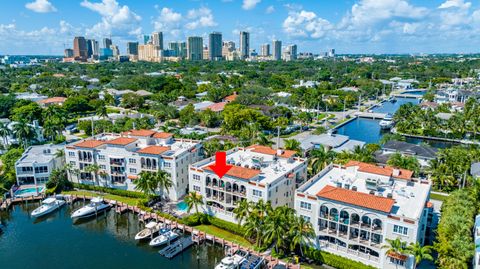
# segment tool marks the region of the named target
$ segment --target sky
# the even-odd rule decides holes
[[[205,45],[208,41],[208,32],[221,31],[225,40],[234,40],[238,45],[239,31],[250,31],[251,47],[259,52],[261,43],[270,43],[274,39],[282,40],[283,45],[297,44],[299,52],[320,53],[334,47],[339,54],[358,53],[473,53],[480,52],[480,0],[474,0],[261,0],[53,0],[0,0],[0,54],[62,55],[64,48],[72,48],[74,35],[98,40],[110,36],[124,54],[126,41],[142,41],[142,35],[161,30],[164,34],[164,42],[183,40],[192,35],[203,36]]]

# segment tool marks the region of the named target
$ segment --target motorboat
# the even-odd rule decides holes
[[[159,231],[162,225],[154,221],[151,221],[145,225],[145,229],[142,230],[135,235],[135,240],[141,240],[146,239],[151,237]]]
[[[110,208],[110,205],[105,203],[101,197],[94,197],[96,198],[92,198],[89,204],[78,209],[72,213],[71,217],[72,219],[81,218],[85,218],[96,215]]]
[[[394,97],[390,99],[390,102],[393,103],[397,102],[397,99]]]
[[[215,266],[215,269],[236,269],[241,267],[242,263],[243,263],[247,260],[246,259],[245,257],[238,254],[233,254],[235,255],[229,255],[223,258],[220,262],[220,263]]]
[[[149,245],[153,247],[157,247],[175,240],[179,237],[179,234],[170,230],[156,237],[150,241]]]
[[[393,119],[393,115],[389,113],[384,117],[384,119],[379,122],[381,129],[389,129],[393,127],[394,123]]]
[[[36,218],[50,213],[58,209],[66,203],[66,201],[62,199],[57,199],[57,197],[51,197],[42,201],[42,205],[34,210],[32,211],[31,216]]]

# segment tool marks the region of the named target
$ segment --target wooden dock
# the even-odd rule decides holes
[[[169,259],[171,259],[180,253],[194,244],[194,240],[193,242],[191,235],[187,237],[183,237],[179,239],[171,244],[167,246],[158,252],[161,255]]]
[[[385,113],[366,112],[365,112],[359,112],[355,113],[355,116],[362,118],[379,119],[383,119],[385,118],[387,114]]]

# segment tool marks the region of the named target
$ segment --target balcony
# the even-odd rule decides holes
[[[158,169],[158,167],[156,166],[152,166],[143,165],[140,167],[144,170],[146,170],[157,171]]]

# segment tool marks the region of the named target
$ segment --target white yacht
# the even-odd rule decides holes
[[[179,234],[176,233],[170,230],[156,237],[150,241],[149,245],[153,247],[161,246],[162,245],[170,242],[173,241],[179,237]]]
[[[92,198],[89,204],[78,209],[72,213],[71,217],[72,219],[79,218],[86,218],[92,216],[93,216],[110,208],[110,205],[105,203],[101,197],[94,197],[96,198]]]
[[[238,254],[234,254],[234,255],[224,257],[221,261],[220,263],[215,266],[215,269],[235,269],[240,268],[242,263],[246,260],[245,257],[242,256]]]
[[[141,240],[149,238],[153,236],[153,234],[157,233],[160,229],[162,225],[154,221],[151,221],[145,225],[145,229],[142,230],[135,235],[135,240]]]
[[[392,128],[394,124],[393,119],[393,115],[389,113],[384,117],[384,119],[379,122],[381,129],[388,129]]]
[[[62,206],[66,203],[65,201],[61,199],[57,199],[56,197],[51,197],[42,201],[42,205],[34,210],[32,211],[31,216],[36,218],[37,217],[43,216],[54,211]]]

